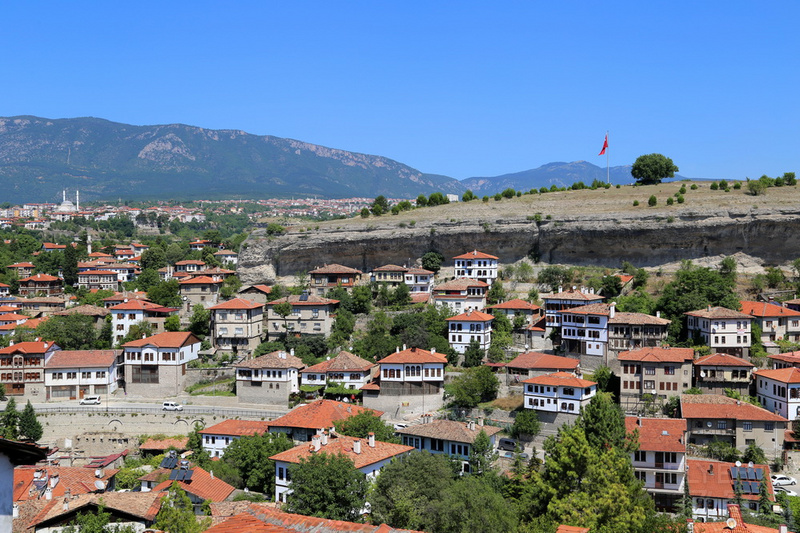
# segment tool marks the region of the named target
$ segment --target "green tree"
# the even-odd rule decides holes
[[[444,256],[438,252],[434,251],[429,251],[422,256],[421,260],[422,268],[438,273],[444,260]]]
[[[131,526],[120,527],[116,524],[112,530],[109,526],[111,514],[106,511],[101,498],[101,503],[95,508],[89,511],[78,513],[76,517],[71,524],[61,530],[61,533],[108,533],[112,531],[115,533],[136,533],[136,530]]]
[[[435,515],[436,524],[432,531],[439,533],[460,533],[477,532],[510,533],[515,531],[518,523],[517,513],[513,505],[504,499],[501,493],[495,489],[492,479],[488,479],[483,476],[464,476],[456,481],[444,495]]]
[[[592,380],[597,383],[597,390],[603,392],[613,392],[610,390],[613,379],[613,373],[609,367],[604,365],[597,368],[592,375]]]
[[[752,462],[756,464],[768,464],[768,461],[764,452],[760,447],[754,444],[749,444],[745,450],[742,459],[743,462]]]
[[[484,349],[482,349],[478,340],[473,338],[470,342],[464,353],[464,362],[463,366],[467,368],[480,366],[485,355]]]
[[[740,459],[740,455],[736,448],[724,441],[715,440],[702,447],[702,454],[710,458],[728,462],[734,462]]]
[[[20,436],[30,440],[36,441],[40,440],[43,434],[43,428],[41,424],[38,420],[34,409],[29,399],[25,407],[19,417],[19,432]]]
[[[67,244],[64,254],[64,260],[62,272],[65,286],[73,286],[77,284],[78,278],[78,252],[77,248]]]
[[[8,399],[5,409],[0,416],[0,429],[4,438],[11,440],[18,440],[19,436],[19,431],[18,426],[20,413],[18,412],[15,399],[12,397]]]
[[[651,195],[648,199],[648,206],[653,207],[657,205],[657,198],[655,195]]]
[[[230,275],[225,278],[221,289],[220,290],[220,295],[225,299],[230,299],[235,297],[241,288],[242,284],[238,276],[234,275]]]
[[[636,449],[636,443],[628,436],[625,426],[625,416],[619,404],[614,403],[612,394],[600,392],[594,396],[586,407],[581,411],[581,415],[575,424],[585,432],[586,438],[592,447],[599,449],[612,447],[623,452],[628,453]]]
[[[291,314],[293,309],[292,304],[287,301],[278,303],[273,306],[273,311],[279,316],[283,318],[284,322],[284,331],[288,331],[288,324],[287,317]]]
[[[536,411],[531,409],[523,409],[517,413],[511,428],[511,434],[517,438],[522,438],[526,440],[530,440],[538,434],[541,428],[541,424]]]
[[[359,438],[368,438],[369,433],[374,433],[376,441],[386,442],[399,443],[399,439],[394,434],[394,430],[392,426],[385,423],[381,418],[371,411],[362,411],[356,415],[345,419],[335,421],[334,425],[338,433],[349,436]]]
[[[392,306],[402,307],[408,305],[411,301],[410,290],[409,286],[405,283],[400,283],[392,292],[390,299]]]
[[[119,345],[123,345],[129,342],[149,337],[153,335],[152,323],[142,320],[130,326],[127,334],[119,343]]]
[[[601,285],[601,289],[602,293],[605,298],[614,298],[620,294],[622,289],[622,285],[620,277],[616,275],[610,275],[602,278]]]
[[[39,324],[36,329],[37,335],[44,339],[55,342],[62,350],[84,350],[96,348],[97,334],[92,317],[83,315],[74,314],[63,316],[52,316],[47,320]]]
[[[671,159],[661,154],[654,153],[645,155],[639,156],[634,163],[631,169],[631,175],[636,179],[639,184],[643,185],[658,184],[664,179],[674,177],[674,172],[680,171]]]
[[[735,285],[737,277],[737,264],[735,259],[731,256],[727,256],[720,262],[719,272],[723,279],[729,282],[732,286]]]
[[[142,271],[147,270],[153,270],[157,272],[160,268],[166,267],[168,265],[166,253],[161,247],[153,246],[142,253],[140,264]]]
[[[387,199],[382,195],[378,195],[374,200],[371,206],[371,211],[375,216],[379,216],[390,211],[390,205]]]
[[[424,194],[420,194],[416,199],[416,203],[417,207],[423,207],[427,206],[428,201],[426,196]]]
[[[492,466],[499,456],[495,451],[490,439],[484,430],[481,430],[475,438],[471,446],[469,457],[470,470],[473,475],[483,475],[488,473],[492,470]]]
[[[148,299],[153,302],[166,307],[181,307],[181,299],[179,293],[179,285],[177,280],[171,279],[173,280],[163,281],[147,290]]]
[[[370,494],[369,500],[375,522],[385,523],[394,528],[427,531],[434,531],[436,516],[442,499],[449,491],[456,479],[452,461],[447,456],[440,454],[431,454],[427,451],[412,451],[410,454],[396,458],[382,469]]]
[[[161,507],[156,517],[154,527],[169,533],[200,533],[209,527],[211,523],[211,517],[205,517],[198,521],[194,511],[193,505],[189,497],[179,485],[174,481],[167,493],[162,499]]]
[[[765,183],[760,180],[748,180],[747,184],[747,188],[750,193],[755,196],[762,195],[766,192],[767,186]]]
[[[353,333],[355,325],[355,318],[351,312],[346,309],[340,308],[336,314],[328,344],[332,348],[345,346],[349,341]]]
[[[468,189],[462,196],[462,202],[468,202],[478,198],[476,197],[472,191]]]
[[[244,487],[266,494],[274,494],[275,464],[269,457],[293,447],[292,441],[283,433],[265,433],[261,435],[245,436],[233,441],[226,449],[223,458],[223,462],[231,466],[238,472]]]
[[[490,305],[501,303],[506,299],[507,295],[502,283],[498,278],[492,284],[487,294],[487,303]]]
[[[555,265],[550,265],[541,270],[538,276],[537,280],[539,283],[548,285],[551,292],[555,292],[560,288],[570,284],[574,275],[572,270],[568,268]]]
[[[169,315],[165,320],[164,325],[164,330],[172,332],[180,331],[181,327],[180,318],[178,315]]]
[[[469,408],[476,407],[479,403],[490,401],[496,398],[499,387],[499,382],[488,366],[480,366],[467,369],[449,384],[445,386],[446,393],[452,397],[453,404],[460,407]]]
[[[192,307],[192,314],[189,321],[189,331],[198,336],[206,336],[210,334],[210,329],[211,311],[200,304],[197,304]]]
[[[307,458],[301,458],[299,464],[290,465],[289,470],[291,481],[289,486],[292,491],[288,498],[286,509],[288,512],[337,520],[356,521],[363,506],[369,485],[363,473],[356,469],[352,460],[342,454],[331,455],[325,452],[314,454]]]

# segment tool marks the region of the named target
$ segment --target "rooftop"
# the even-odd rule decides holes
[[[342,265],[338,264],[331,264],[329,265],[325,265],[322,267],[317,268],[308,272],[309,275],[320,274],[320,275],[337,274],[348,274],[353,275],[357,274],[359,275],[363,273],[360,270]]]
[[[201,342],[196,336],[189,332],[164,332],[142,339],[131,341],[122,346],[127,348],[140,347],[151,345],[161,348],[179,348]]]
[[[752,316],[737,311],[722,307],[712,307],[710,306],[706,309],[685,312],[684,314],[691,316],[710,319],[745,319],[750,320]]]
[[[685,453],[686,449],[684,435],[687,429],[686,419],[645,418],[628,416],[625,420],[626,430],[629,434],[638,430],[639,450]]]
[[[59,350],[54,352],[46,365],[47,369],[54,368],[108,368],[113,364],[117,357],[119,352],[116,350]]]
[[[237,368],[256,369],[261,369],[265,368],[274,369],[286,369],[291,368],[302,369],[306,366],[301,359],[288,352],[279,350],[253,358],[254,359],[245,360],[235,365]]]
[[[565,357],[535,352],[524,352],[505,365],[510,368],[533,369],[549,369],[575,371],[579,365],[579,360]]]
[[[715,353],[695,359],[693,363],[696,366],[718,366],[741,367],[755,367],[755,365],[744,359],[727,354],[719,353]]]
[[[748,315],[765,318],[770,317],[800,317],[800,312],[773,303],[749,301],[740,301],[742,307],[741,312]]]
[[[596,385],[596,382],[591,381],[578,378],[571,373],[563,372],[556,372],[554,373],[535,377],[524,380],[523,383],[553,386],[572,387],[581,388],[590,387]]]
[[[788,422],[784,418],[767,410],[744,401],[737,400],[723,395],[709,394],[690,395],[684,393],[681,397],[681,413],[684,419],[730,419],[751,421],[756,420],[779,422]]]
[[[498,260],[499,258],[495,256],[482,252],[475,250],[453,257],[453,259],[462,259],[466,260],[473,259],[489,259]]]
[[[270,427],[287,427],[313,429],[328,429],[334,426],[334,422],[345,419],[366,411],[381,416],[383,412],[370,409],[347,403],[324,399],[315,401],[309,404],[300,405],[285,415],[270,422]]]
[[[412,446],[376,441],[374,447],[370,446],[367,439],[356,438],[343,435],[335,435],[327,439],[327,444],[322,444],[319,451],[314,452],[314,444],[305,443],[270,457],[273,460],[298,464],[302,458],[307,458],[316,453],[327,453],[333,455],[341,453],[349,458],[354,462],[355,468],[359,469],[414,450]],[[361,453],[354,451],[354,441],[361,441]]]
[[[762,377],[788,384],[793,383],[793,384],[800,383],[800,370],[796,367],[786,367],[788,368],[769,370],[759,370],[753,373],[755,376]]]
[[[635,350],[620,352],[618,356],[619,361],[668,363],[669,362],[678,363],[691,362],[694,358],[694,350],[690,348],[658,347],[644,347]]]
[[[200,434],[240,436],[249,436],[266,433],[269,429],[269,422],[265,421],[237,420],[233,419],[229,419],[209,427],[207,427],[199,431]]]
[[[502,428],[493,426],[483,426],[475,424],[471,426],[467,423],[441,419],[436,420],[432,420],[426,423],[412,425],[397,431],[398,434],[433,438],[463,443],[472,444],[477,436],[483,431],[489,436],[494,435],[502,431]],[[423,417],[424,420],[429,417]]]
[[[411,348],[397,351],[380,360],[379,364],[398,364],[413,363],[417,364],[432,363],[436,363],[447,364],[447,358],[443,355],[433,351],[429,351],[419,348],[413,347]]]
[[[333,371],[366,371],[376,366],[375,363],[370,362],[351,353],[343,350],[338,353],[335,357],[314,365],[303,370],[303,373],[325,373]]]

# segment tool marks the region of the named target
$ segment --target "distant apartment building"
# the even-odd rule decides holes
[[[299,393],[300,377],[299,372],[307,366],[291,352],[281,351],[277,351],[240,362],[236,366],[236,392],[239,402],[281,405],[287,405],[291,394]]]
[[[127,394],[157,398],[176,395],[183,391],[186,383],[186,371],[188,363],[198,358],[201,341],[190,332],[166,332],[142,339],[134,340],[123,345],[124,353],[124,377]]]
[[[741,301],[741,312],[752,317],[754,323],[758,325],[761,330],[760,341],[768,353],[776,353],[780,351],[777,341],[782,340],[796,343],[800,342],[800,311],[772,303],[749,301]]]
[[[626,417],[625,421],[627,434],[638,433],[638,449],[630,454],[635,477],[644,484],[644,489],[652,496],[659,511],[668,512],[675,512],[684,490],[686,463],[686,420],[680,419]]]
[[[716,353],[698,358],[693,362],[695,386],[707,393],[718,394],[724,394],[727,388],[748,397],[751,380],[755,365],[747,360],[730,355]]]
[[[299,295],[292,295],[266,303],[267,315],[267,333],[269,338],[275,338],[285,334],[312,334],[329,336],[333,323],[333,314],[340,302],[305,292]],[[288,303],[292,306],[290,314],[283,316],[276,312],[276,306],[283,303]]]

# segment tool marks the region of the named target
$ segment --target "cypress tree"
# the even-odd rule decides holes
[[[43,429],[41,424],[38,420],[34,409],[29,399],[23,411],[19,417],[19,434],[30,440],[37,441],[43,436]]]

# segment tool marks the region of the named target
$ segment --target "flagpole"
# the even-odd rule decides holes
[[[606,150],[607,160],[607,183],[610,184],[610,174],[609,159],[609,155],[608,150]],[[608,136],[608,132],[607,130],[606,140],[607,142]]]

